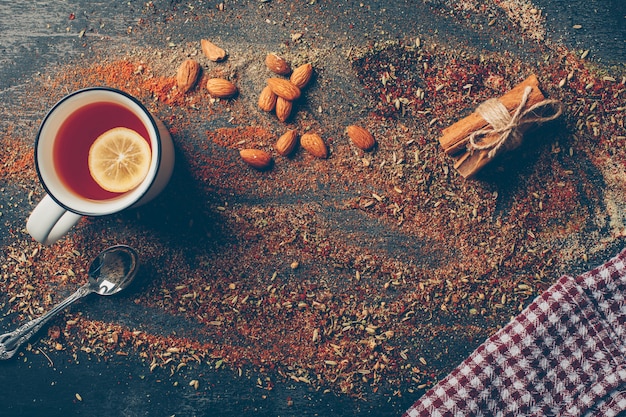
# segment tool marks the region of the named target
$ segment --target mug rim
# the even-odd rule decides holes
[[[131,201],[122,208],[129,208],[139,201],[149,192],[152,185],[157,178],[161,167],[162,151],[161,134],[155,119],[149,111],[138,99],[126,92],[112,87],[100,86],[83,88],[72,92],[66,95],[56,102],[48,111],[42,121],[37,132],[34,145],[34,161],[35,167],[39,180],[47,194],[60,206],[66,210],[84,216],[98,216],[111,214],[121,211],[118,207],[113,208],[99,212],[91,212],[71,207],[56,196],[52,192],[44,179],[38,162],[39,146],[42,130],[48,120],[59,107],[68,100],[77,95],[93,91],[106,91],[118,94],[133,102],[147,117],[150,123],[156,139],[154,145],[156,145],[156,152],[152,151],[153,157],[156,153],[156,166],[149,185]],[[89,198],[84,200],[91,201]],[[106,203],[107,200],[101,200]]]

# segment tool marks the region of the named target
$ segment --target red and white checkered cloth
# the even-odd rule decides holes
[[[405,413],[403,417],[479,416],[614,416],[626,413],[626,249],[603,265],[577,277],[563,276],[515,318],[476,349],[465,361],[425,394]]]

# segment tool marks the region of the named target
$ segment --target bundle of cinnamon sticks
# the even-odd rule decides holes
[[[439,141],[445,152],[454,159],[454,166],[464,178],[471,178],[498,155],[512,150],[520,145],[525,131],[540,124],[559,117],[562,112],[562,104],[555,100],[547,100],[539,88],[539,83],[536,75],[531,75],[504,95],[496,99],[491,99],[479,106],[474,113],[458,121],[444,130]]]

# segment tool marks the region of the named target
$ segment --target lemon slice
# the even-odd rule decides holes
[[[111,192],[122,193],[131,190],[139,185],[145,178],[149,170],[151,159],[151,149],[146,140],[136,131],[122,127],[118,127],[105,132],[97,138],[90,148],[88,158],[88,165],[90,173],[97,184],[104,189]]]

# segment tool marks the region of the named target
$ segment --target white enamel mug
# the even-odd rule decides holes
[[[35,144],[35,166],[42,185],[47,193],[31,213],[27,222],[27,230],[34,239],[45,244],[52,244],[69,232],[82,216],[103,216],[119,212],[127,208],[141,205],[156,197],[168,183],[174,168],[174,146],[169,132],[162,122],[154,118],[139,101],[125,92],[107,87],[93,87],[74,92],[64,97],[48,112],[39,129]],[[120,115],[130,116],[151,146],[151,161],[148,173],[143,181],[136,188],[124,193],[94,197],[72,185],[64,176],[69,166],[80,170],[71,176],[88,176],[87,154],[74,156],[75,149],[89,147],[102,132],[115,127],[123,126],[116,116],[118,111]],[[81,126],[77,131],[69,144],[67,138],[74,134],[71,126]],[[98,109],[116,109],[116,112],[101,114]]]

